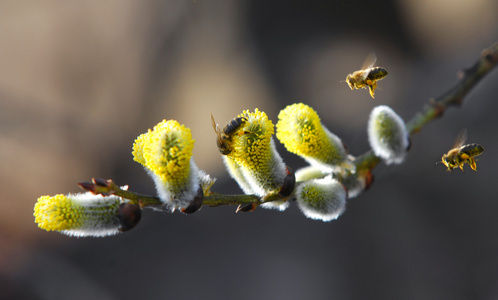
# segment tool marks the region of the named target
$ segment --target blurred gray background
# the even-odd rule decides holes
[[[369,150],[365,124],[374,105],[389,105],[407,121],[432,97],[439,96],[456,84],[458,71],[473,64],[482,50],[498,40],[498,1],[482,0],[287,1],[4,1],[0,2],[0,262],[0,299],[498,299],[498,199],[496,191],[498,162],[498,70],[490,74],[469,94],[461,109],[449,109],[443,118],[428,125],[412,139],[412,148],[404,164],[397,166],[380,165],[374,170],[375,182],[371,189],[348,202],[347,210],[338,220],[328,223],[306,219],[294,204],[285,213],[260,209],[252,213],[235,214],[235,207],[205,208],[191,216],[145,211],[141,222],[134,230],[114,237],[77,239],[38,229],[33,218],[33,206],[39,196],[80,191],[76,184],[94,177],[111,178],[137,192],[155,194],[154,185],[140,165],[132,160],[131,149],[134,138],[164,119],[176,119],[192,129],[195,144],[194,157],[198,166],[219,179],[212,190],[227,193],[241,193],[222,166],[210,120],[210,112],[222,125],[245,109],[265,111],[275,123],[279,110],[292,103],[303,102],[318,110],[325,125],[344,140],[353,156]],[[478,173],[470,170],[449,172],[438,161],[450,148],[459,132],[466,127],[470,141],[482,144],[486,150],[478,162]],[[391,74],[380,83],[373,101],[366,90],[351,91],[343,81],[348,73],[360,68],[369,52],[377,53],[377,65],[387,68]],[[305,166],[305,162],[277,145],[285,161],[295,169]]]

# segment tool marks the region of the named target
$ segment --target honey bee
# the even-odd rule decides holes
[[[237,117],[231,120],[222,130],[215,121],[213,115],[211,114],[212,125],[217,135],[217,145],[221,154],[226,155],[230,154],[232,150],[229,143],[233,134],[241,125],[247,121],[247,117]]]
[[[368,86],[371,97],[374,98],[374,91],[377,86],[377,81],[378,81],[384,78],[388,75],[388,71],[382,67],[373,67],[377,59],[375,54],[371,53],[366,59],[361,70],[356,71],[351,74],[347,75],[346,81],[351,89],[357,88],[355,89],[365,88]]]
[[[476,161],[474,158],[482,153],[485,149],[480,145],[475,143],[463,145],[466,139],[466,131],[462,131],[459,135],[455,143],[455,147],[442,156],[441,162],[448,168],[447,171],[450,171],[457,167],[459,167],[463,172],[463,166],[466,162],[470,166],[472,170],[476,171]]]

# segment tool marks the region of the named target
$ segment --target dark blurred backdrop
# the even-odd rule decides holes
[[[371,189],[348,202],[347,210],[338,220],[327,223],[306,219],[294,204],[284,213],[259,209],[252,213],[234,214],[235,207],[205,208],[191,216],[145,211],[141,223],[134,230],[114,237],[77,239],[38,229],[33,218],[33,206],[39,196],[80,191],[75,183],[95,177],[111,178],[137,192],[155,193],[154,185],[140,165],[132,161],[131,148],[134,138],[164,119],[175,119],[191,128],[195,141],[194,157],[198,166],[219,179],[213,188],[216,192],[239,193],[239,188],[224,170],[210,122],[211,112],[222,125],[245,109],[260,108],[276,123],[279,110],[294,102],[303,102],[318,110],[325,125],[344,140],[353,156],[369,150],[365,126],[371,109],[377,105],[389,105],[407,121],[432,97],[437,97],[456,84],[458,71],[473,64],[482,50],[498,40],[498,4],[495,0],[271,1],[4,1],[0,2],[0,267],[0,299],[498,299],[498,199],[495,187],[498,164],[498,70],[490,74],[472,91],[460,109],[449,109],[444,117],[428,125],[412,139],[412,148],[404,165],[375,168],[375,182]],[[485,151],[478,161],[478,173],[470,170],[449,172],[435,163],[449,150],[460,130],[467,128],[469,141],[483,144]],[[351,91],[343,81],[348,73],[360,68],[367,54],[376,52],[377,64],[390,70],[389,77],[380,82],[373,101],[365,90]],[[277,144],[286,162],[295,169],[306,164]]]

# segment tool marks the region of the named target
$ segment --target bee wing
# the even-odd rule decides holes
[[[370,72],[364,71],[373,67],[377,59],[377,58],[374,52],[373,52],[369,54],[365,60],[362,67],[360,71],[356,71],[359,72],[361,72],[359,76],[360,77],[362,81],[366,79],[369,73]]]
[[[373,67],[377,59],[376,54],[373,52],[369,54],[365,60],[361,69],[364,70]]]
[[[459,133],[455,141],[453,148],[460,148],[465,142],[467,138],[467,131],[466,129],[462,129]]]

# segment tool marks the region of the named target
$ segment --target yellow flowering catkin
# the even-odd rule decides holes
[[[34,209],[35,222],[42,229],[49,231],[57,231],[72,236],[94,236],[99,237],[113,235],[119,232],[122,224],[119,218],[119,210],[120,204],[124,202],[121,197],[96,195],[89,193],[83,194],[72,194],[64,195],[60,194],[53,196],[43,196],[38,199]]]
[[[245,121],[235,130],[231,133],[230,144],[231,152],[223,157],[226,165],[229,172],[246,194],[254,194],[263,197],[272,192],[278,192],[282,186],[287,173],[287,169],[282,159],[275,149],[274,142],[272,136],[274,132],[274,126],[265,113],[256,109],[251,113],[248,109],[237,117],[244,117]]]
[[[277,132],[276,136],[289,152],[296,154],[302,157],[314,166],[328,171],[334,168],[334,166],[342,166],[347,159],[347,153],[340,139],[329,131],[323,126],[317,113],[310,107],[302,103],[289,105],[278,114]]]
[[[133,152],[134,160],[143,165],[156,184],[158,195],[164,204],[172,210],[179,208],[184,209],[191,203],[197,194],[200,182],[199,177],[199,171],[192,158],[192,154],[195,141],[192,138],[190,129],[174,120],[163,120],[151,130],[137,137],[133,146]],[[203,182],[207,175],[202,172]],[[205,179],[212,184],[212,180]]]
[[[170,187],[172,192],[180,192],[187,185],[190,172],[190,161],[192,154],[195,141],[192,138],[190,129],[174,120],[164,120],[158,124],[151,130],[137,138],[133,147],[134,160],[140,163],[149,170],[161,178],[160,179]]]

